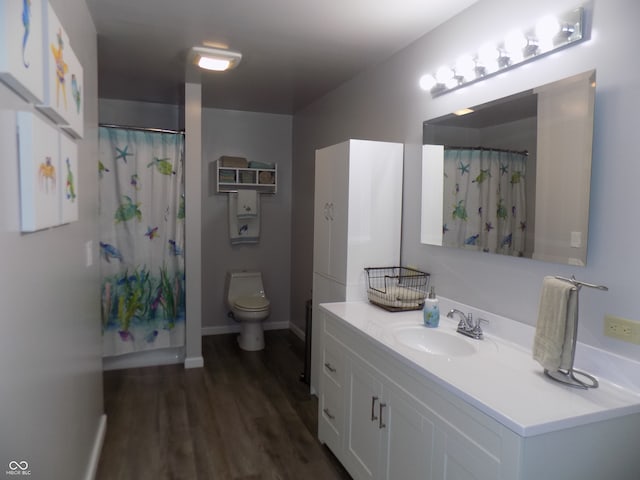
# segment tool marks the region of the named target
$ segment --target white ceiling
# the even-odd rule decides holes
[[[242,61],[235,70],[223,73],[202,73],[203,105],[209,107],[277,113],[293,113],[367,68],[387,58],[478,0],[86,0],[98,31],[99,97],[176,104],[181,104],[187,66],[187,55],[191,47],[208,42],[225,45],[244,54]]]

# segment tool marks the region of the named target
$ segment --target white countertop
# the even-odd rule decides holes
[[[320,306],[343,320],[349,327],[368,336],[409,367],[419,372],[521,436],[531,436],[640,412],[640,394],[632,389],[620,386],[599,375],[600,388],[585,390],[573,388],[556,382],[545,376],[542,367],[531,357],[531,350],[523,346],[521,339],[508,339],[492,334],[490,328],[485,329],[485,340],[475,340],[456,333],[457,320],[447,319],[441,299],[441,315],[439,331],[460,337],[474,346],[476,352],[471,355],[451,357],[420,352],[397,341],[393,332],[400,327],[423,324],[422,311],[397,312],[391,313],[365,302],[326,303]],[[512,329],[502,321],[502,326],[494,330],[504,332]],[[529,326],[525,336],[534,330]],[[450,308],[450,303],[444,301],[446,308]]]

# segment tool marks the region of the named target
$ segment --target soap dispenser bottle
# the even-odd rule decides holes
[[[439,308],[439,302],[435,294],[434,287],[431,287],[428,296],[425,300],[423,311],[423,318],[425,327],[435,328],[439,326],[439,319],[440,315]]]

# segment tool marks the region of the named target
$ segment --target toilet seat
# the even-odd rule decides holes
[[[235,299],[234,305],[237,309],[243,311],[252,312],[263,311],[269,308],[270,304],[269,300],[264,297],[260,296],[241,296]]]

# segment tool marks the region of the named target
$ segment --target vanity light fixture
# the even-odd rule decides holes
[[[496,43],[486,43],[481,46],[476,53],[471,55],[467,54],[459,57],[453,66],[445,65],[438,68],[435,74],[427,74],[421,77],[419,83],[422,89],[430,92],[433,98],[531,61],[587,39],[583,20],[584,14],[584,8],[580,7],[557,17],[549,15],[542,18],[530,30],[521,30],[515,29],[508,32],[503,41]]]
[[[215,71],[224,71],[235,68],[242,59],[242,54],[238,52],[219,48],[203,47],[192,47],[192,52],[194,56],[194,63],[203,69]]]

